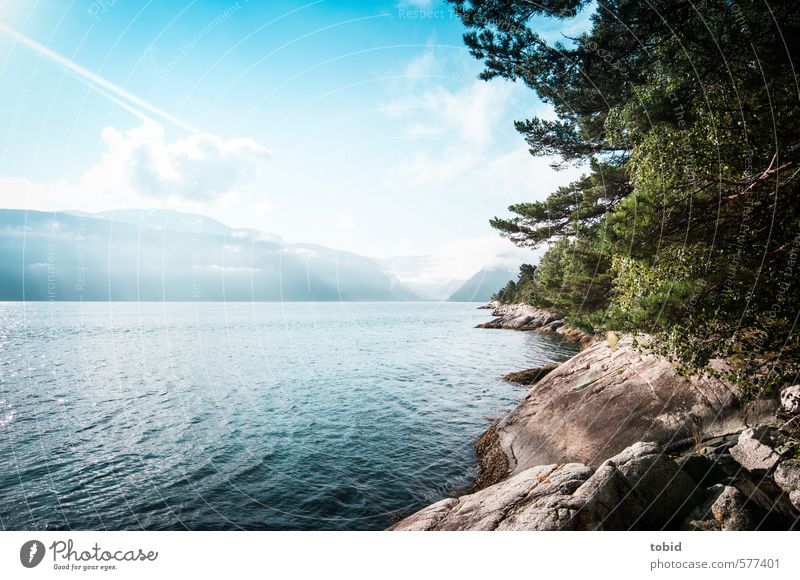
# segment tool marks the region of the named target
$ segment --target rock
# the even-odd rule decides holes
[[[556,320],[544,325],[538,329],[541,332],[555,332],[559,328],[563,327],[565,323],[563,320]]]
[[[789,500],[796,510],[800,510],[800,459],[790,459],[781,462],[775,471],[774,476],[775,483],[784,491],[789,494]]]
[[[590,476],[591,470],[580,464],[552,465],[534,467],[509,479],[478,492],[455,499],[451,498],[441,501],[406,518],[389,528],[395,530],[494,530],[517,507],[526,506],[532,509],[536,506],[540,506],[547,511],[544,504],[566,498]],[[537,529],[555,529],[553,521],[545,522],[546,517],[541,517],[538,525],[549,525],[549,527]],[[528,523],[536,529],[537,522],[532,521]],[[552,519],[553,514],[547,514]]]
[[[758,478],[754,481],[745,471],[741,470],[742,477],[734,478],[729,484],[717,484],[704,491],[704,499],[691,513],[681,529],[694,530],[790,530],[797,527],[797,516],[788,500],[777,487],[772,485],[769,480]]]
[[[698,493],[699,503],[694,507],[681,525],[680,529],[686,531],[719,531],[721,528],[720,524],[714,517],[711,511],[712,506],[724,489],[725,485],[717,484],[708,488],[699,490]]]
[[[493,300],[489,302],[478,307],[477,309],[489,309],[493,310],[497,309],[500,305],[499,301]]]
[[[737,444],[738,434],[737,432],[736,434],[726,435],[709,439],[704,439],[700,454],[707,456],[722,456],[729,457],[728,453],[730,448]]]
[[[504,376],[503,379],[507,381],[527,386],[533,385],[549,373],[556,369],[559,365],[554,364],[510,373]]]
[[[658,444],[650,442],[638,442],[604,462],[593,476],[574,494],[575,498],[587,498],[584,508],[591,515],[589,528],[610,530],[631,529],[655,530],[669,527],[680,519],[681,512],[691,506],[691,501],[696,489],[695,483],[669,456],[665,455]]]
[[[781,404],[782,409],[787,413],[792,414],[796,414],[800,413],[800,385],[796,385],[783,389],[780,396]]]
[[[711,507],[711,512],[714,518],[720,525],[720,529],[724,531],[735,531],[752,530],[756,529],[758,522],[754,520],[749,510],[744,507],[748,499],[737,488],[730,486],[725,486],[716,500]]]
[[[562,364],[538,382],[516,408],[498,423],[496,430],[500,445],[508,457],[511,473],[518,473],[532,466],[575,462],[597,467],[608,457],[618,453],[638,441],[658,441],[669,442],[693,437],[701,430],[705,439],[745,429],[734,391],[721,381],[708,378],[678,376],[669,361],[661,357],[641,353],[632,347],[632,338],[624,335],[613,352],[605,341],[593,345]]]
[[[472,494],[439,502],[412,515],[393,526],[394,530],[570,530],[593,529],[601,530],[660,529],[667,527],[685,510],[695,489],[694,483],[656,444],[639,442],[603,463],[594,473],[586,465],[575,463],[531,467],[503,481]]]
[[[527,304],[501,304],[491,314],[497,318],[489,322],[477,325],[478,328],[502,328],[520,330],[532,330],[537,329],[555,320],[555,316],[549,312],[532,306]]]
[[[503,323],[503,318],[495,318],[494,320],[484,323],[478,324],[475,328],[496,329],[502,328],[501,324]]]
[[[595,340],[595,338],[577,329],[564,325],[556,328],[555,332],[562,335],[567,340],[580,343],[581,347],[585,348],[592,345]]]
[[[765,530],[786,530],[797,526],[798,522],[797,512],[790,502],[790,498],[783,491],[771,478],[753,475],[742,469],[739,476],[732,483],[747,499],[747,508],[752,510],[758,522],[757,528]]]
[[[477,325],[477,328],[498,329],[509,329],[525,331],[556,332],[563,335],[566,340],[587,344],[591,338],[582,331],[566,326],[561,316],[527,304],[499,304],[492,313],[495,318],[488,322]],[[480,308],[489,306],[495,303],[490,303]]]
[[[524,314],[513,318],[506,319],[502,327],[505,328],[518,330],[524,327],[538,327],[537,321],[531,316]]]
[[[780,460],[780,456],[774,449],[778,444],[777,438],[778,430],[773,427],[762,426],[744,430],[739,436],[737,445],[730,449],[730,455],[741,465],[750,472],[759,475],[764,475],[774,468]]]

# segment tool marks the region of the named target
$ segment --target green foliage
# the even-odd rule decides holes
[[[523,301],[562,312],[572,324],[592,333],[607,330],[643,331],[652,336],[651,347],[673,358],[682,371],[725,375],[747,399],[797,379],[800,346],[793,322],[800,309],[800,186],[800,110],[793,62],[800,60],[800,14],[793,0],[774,0],[768,8],[759,1],[615,0],[604,2],[591,18],[591,28],[567,43],[548,44],[532,27],[533,17],[570,18],[589,5],[584,0],[550,0],[534,3],[523,0],[450,0],[468,29],[464,39],[472,54],[485,63],[484,80],[499,77],[523,82],[554,107],[557,119],[532,118],[515,123],[534,155],[557,156],[556,167],[578,162],[588,168],[586,175],[539,201],[512,204],[509,217],[495,217],[490,224],[521,247],[548,246],[537,267],[497,294],[503,301]],[[727,370],[709,363],[719,357],[730,361]]]

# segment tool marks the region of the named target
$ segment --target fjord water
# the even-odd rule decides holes
[[[525,391],[498,379],[507,372],[565,359],[576,350],[554,335],[473,328],[489,315],[471,303],[85,303],[0,303],[0,526],[11,529],[384,529],[398,516],[468,488],[475,475],[473,443],[490,422],[524,395]]]

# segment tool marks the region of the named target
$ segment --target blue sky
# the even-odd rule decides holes
[[[442,274],[465,277],[469,271],[496,260],[519,261],[527,256],[493,233],[487,220],[515,202],[543,198],[551,189],[576,177],[577,171],[552,172],[547,160],[531,158],[521,137],[513,130],[512,120],[549,113],[525,87],[499,80],[486,83],[475,79],[481,67],[462,46],[463,26],[442,2],[251,1],[159,2],[123,0],[0,2],[0,206],[94,211],[123,207],[169,208],[206,214],[236,227],[253,227],[277,233],[290,242],[312,242],[382,258],[406,255],[435,255],[434,268]],[[541,22],[539,29],[554,37],[564,25]],[[586,23],[585,16],[565,25],[572,32]]]

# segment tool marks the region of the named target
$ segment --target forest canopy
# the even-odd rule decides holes
[[[552,192],[537,192],[538,201],[522,200],[509,208],[512,217],[495,217],[490,224],[519,246],[548,248],[536,268],[529,267],[497,296],[505,301],[523,301],[562,313],[570,323],[592,333],[610,329],[646,333],[654,338],[653,347],[677,360],[681,369],[711,371],[707,364],[712,358],[726,358],[734,364],[727,376],[749,397],[797,380],[799,349],[797,334],[800,227],[798,195],[800,164],[800,85],[795,71],[800,63],[800,13],[794,0],[756,1],[611,0],[593,3],[582,0],[449,0],[467,29],[464,39],[472,55],[485,65],[480,77],[488,81],[498,77],[525,84],[555,111],[555,118],[523,118],[515,124],[534,156],[555,156],[555,168],[575,164],[586,168],[585,176]],[[587,31],[572,38],[547,43],[536,31],[536,22],[567,20],[587,10],[593,11]]]

